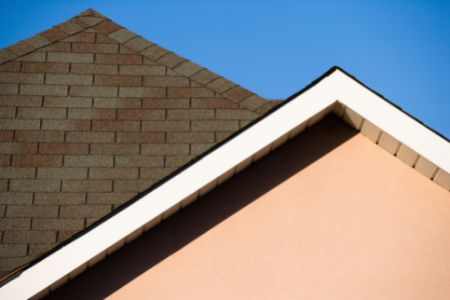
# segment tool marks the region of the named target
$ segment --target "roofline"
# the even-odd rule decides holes
[[[12,281],[17,276],[64,248],[79,238],[94,230],[107,221],[116,216],[142,199],[158,189],[187,170],[199,163],[210,155],[219,150],[227,144],[238,138],[246,132],[251,130],[258,124],[274,116],[276,112],[282,109],[294,100],[300,97],[315,87],[325,79],[333,74],[338,70],[369,91],[378,97],[384,100],[389,104],[416,122],[430,130],[448,143],[449,140],[424,125],[419,121],[403,111],[397,106],[383,97],[383,96],[367,87],[345,71],[338,67],[333,67],[317,79],[303,89],[293,95],[281,104],[271,110],[264,116],[254,121],[246,127],[242,129],[185,165],[134,198],[110,214],[95,223],[90,227],[80,232],[45,255],[35,260],[28,265],[24,267],[2,283],[1,287]],[[328,98],[328,104],[326,108],[321,107],[317,108],[314,114],[306,116],[310,120],[318,114],[324,115],[332,110],[334,104],[338,98],[336,98],[336,89],[332,86],[337,84],[338,77],[328,81],[328,87],[330,91],[323,93],[325,91],[319,91],[319,94],[323,94],[322,97]],[[276,142],[280,138],[287,134],[285,134],[271,141],[271,144]],[[311,103],[303,103],[303,108]],[[264,150],[267,146],[255,151],[255,154],[259,150]],[[311,124],[305,124],[304,127],[313,125]],[[293,131],[295,127],[286,133]],[[298,127],[303,124],[297,124]],[[321,117],[316,119],[320,120]]]

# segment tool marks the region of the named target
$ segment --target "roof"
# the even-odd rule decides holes
[[[134,201],[77,238],[20,273],[20,276],[13,278],[0,289],[0,295],[19,299],[28,298],[39,293],[47,293],[123,246],[171,215],[210,191],[301,132],[316,123],[329,113],[333,112],[387,151],[446,189],[450,191],[450,143],[354,79],[338,67],[334,67],[310,85],[267,114],[232,136],[139,196]],[[19,288],[27,285],[27,289]]]
[[[89,227],[94,223],[208,149],[268,111],[276,102],[266,100],[230,81],[131,32],[90,8],[68,21],[8,47],[0,51],[0,278],[54,248],[76,233]]]
[[[106,36],[116,42],[123,45],[128,49],[140,54],[145,57],[167,67],[176,73],[189,78],[226,98],[239,103],[240,107],[249,109],[255,111],[266,104],[266,100],[228,80],[178,55],[155,44],[111,21],[110,19],[91,9],[87,9],[73,18],[52,28],[12,45],[0,50],[0,65],[20,58],[24,61],[28,61],[31,52],[42,49],[49,50],[45,48],[60,41],[73,42],[77,42],[84,37],[79,33],[99,33]],[[55,55],[54,62],[58,62],[61,55]],[[72,55],[73,59],[76,60],[76,56]]]

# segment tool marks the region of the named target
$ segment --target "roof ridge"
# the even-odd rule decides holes
[[[108,18],[91,9],[87,9],[78,15],[66,21],[18,42],[4,48],[0,50],[0,66],[15,59],[24,56],[37,50],[58,42],[64,39],[84,31],[87,29],[91,28],[101,22],[109,20]]]
[[[80,17],[89,16],[101,18],[108,20],[109,20],[109,18],[90,8],[89,8],[84,11],[74,17]]]
[[[0,50],[0,65],[1,65],[39,49],[57,42],[90,28],[96,27],[105,22],[110,22],[114,30],[104,33],[96,31],[114,40],[125,47],[138,53],[166,67],[172,71],[189,79],[217,94],[239,105],[239,109],[245,109],[260,115],[262,115],[275,105],[266,99],[205,68],[186,59],[152,42],[114,22],[105,16],[90,8],[89,8],[74,17],[64,22],[24,40],[4,48]]]

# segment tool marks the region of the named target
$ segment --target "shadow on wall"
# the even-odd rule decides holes
[[[222,185],[179,212],[131,243],[43,299],[63,299],[67,300],[92,299],[98,300],[106,298],[136,278],[240,210],[292,176],[316,161],[357,134],[355,130],[333,115],[329,115],[320,122],[284,145],[272,154],[254,164]]]

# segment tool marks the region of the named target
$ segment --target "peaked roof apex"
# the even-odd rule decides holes
[[[75,16],[78,17],[89,16],[101,18],[108,20],[109,20],[109,18],[90,8],[89,8],[77,15]]]
[[[104,35],[131,50],[168,68],[171,73],[178,74],[186,77],[193,81],[196,87],[203,87],[210,91],[211,97],[225,98],[237,104],[240,109],[245,109],[255,113],[256,116],[265,114],[267,111],[278,104],[276,101],[269,101],[213,72],[153,43],[142,37],[113,22],[108,18],[94,10],[89,8],[71,19],[17,43],[9,46],[0,50],[0,65],[4,64],[17,58],[27,55],[36,50],[58,42],[62,41],[71,36],[87,30],[97,32]]]

